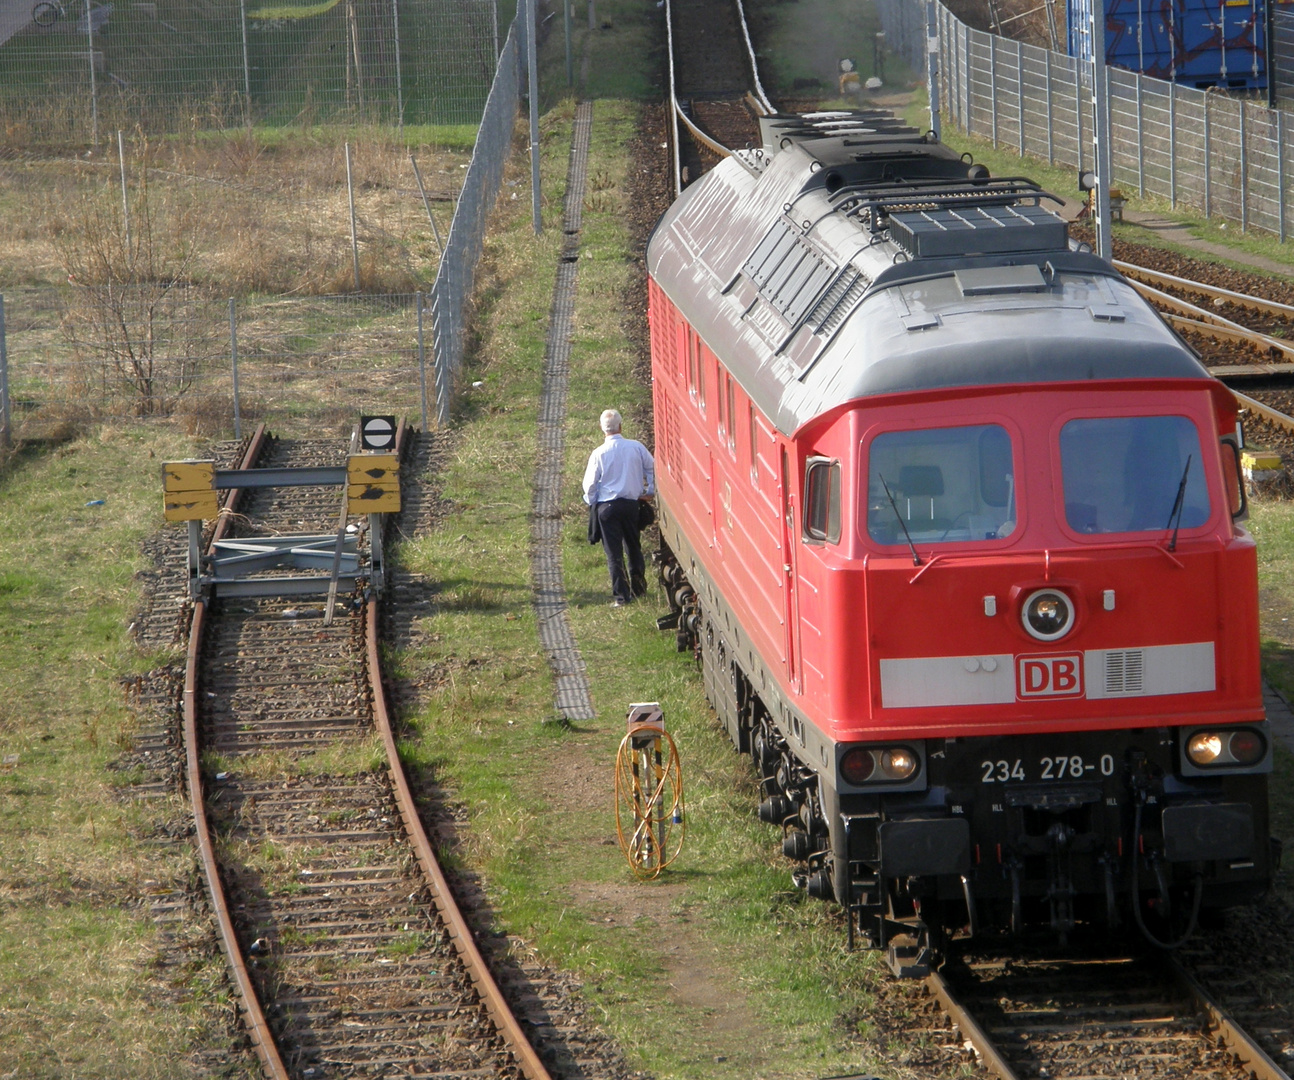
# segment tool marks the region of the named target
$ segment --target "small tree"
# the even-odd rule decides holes
[[[51,239],[71,287],[62,317],[62,333],[79,365],[87,372],[95,370],[106,393],[109,383],[128,392],[135,415],[161,415],[171,412],[179,398],[190,390],[210,350],[217,324],[204,313],[205,303],[190,279],[196,248],[196,217],[174,197],[154,199],[148,184],[148,145],[144,140],[141,168],[129,202],[128,219],[115,184],[97,185],[85,191],[78,205],[50,220]]]

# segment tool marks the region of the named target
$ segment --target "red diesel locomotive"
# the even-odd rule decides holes
[[[841,901],[855,927],[903,974],[921,974],[946,931],[1134,924],[1160,945],[1189,935],[1202,911],[1253,899],[1267,889],[1277,852],[1268,832],[1266,777],[1273,763],[1259,674],[1255,545],[1246,530],[1235,399],[1110,265],[1070,244],[1065,223],[1041,204],[1047,195],[1026,179],[1000,179],[883,113],[767,117],[762,148],[739,152],[688,188],[661,220],[647,248],[662,561],[681,647],[700,646],[708,696],[739,750],[752,754],[763,781],[762,818],[784,826],[784,850],[810,894]]]

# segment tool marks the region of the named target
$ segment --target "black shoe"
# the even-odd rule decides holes
[[[645,595],[647,591],[646,577],[642,574],[633,574],[631,580],[631,584],[632,592],[635,597],[641,597]]]
[[[631,602],[630,600],[616,598],[610,602],[610,606],[617,608],[629,606]]]

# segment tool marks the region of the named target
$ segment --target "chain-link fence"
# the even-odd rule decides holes
[[[34,185],[46,193],[40,227],[4,241],[19,266],[53,260],[68,277],[68,286],[7,288],[0,326],[0,406],[16,438],[39,438],[107,417],[175,418],[195,433],[215,434],[247,421],[272,418],[277,430],[310,430],[345,422],[359,411],[400,413],[448,422],[453,381],[462,364],[473,278],[512,143],[520,90],[520,53],[515,25],[507,37],[470,161],[460,164],[452,152],[429,153],[418,172],[401,144],[373,138],[356,150],[352,170],[343,165],[347,147],[314,146],[262,160],[255,140],[164,141],[164,150],[122,140],[119,158],[84,162],[53,155],[12,155],[0,163],[0,196],[29,197]],[[280,295],[234,301],[187,283],[205,278],[239,286],[248,292]],[[434,200],[451,203],[463,186],[437,262]],[[414,282],[431,266],[437,270],[432,293],[378,291],[384,281]],[[351,288],[353,273],[362,292],[347,296],[323,295],[328,286]],[[348,203],[356,208],[348,230]]]
[[[80,288],[56,297],[45,290],[13,290],[2,299],[12,433],[16,439],[51,438],[108,418],[167,418],[194,434],[213,435],[271,418],[277,432],[328,433],[343,428],[362,412],[419,416],[425,403],[421,387],[434,385],[429,347],[425,349],[419,323],[419,294],[278,298],[255,301],[214,300],[189,287],[141,286]]]
[[[140,126],[149,131],[220,128],[251,122],[308,124],[338,120],[395,123],[476,124],[495,68],[500,3],[513,7],[513,0],[323,0],[315,4],[275,3],[271,0],[113,0],[17,0],[0,13],[0,113],[9,132],[20,131],[25,139],[95,142],[114,129]]]
[[[1116,68],[1107,68],[1112,181],[1141,195],[1151,195],[1275,234],[1284,242],[1290,219],[1286,196],[1291,177],[1291,150],[1285,113],[1250,100],[1195,89]],[[941,95],[944,110],[962,129],[991,139],[995,145],[1077,167],[1091,162],[1090,67],[1066,55],[971,29],[940,5],[938,9]]]
[[[469,300],[488,222],[488,216],[496,200],[511,147],[520,94],[521,49],[518,44],[520,21],[514,21],[500,57],[458,204],[456,208],[431,298],[437,362],[436,412],[440,423],[448,423],[452,381],[462,365]]]

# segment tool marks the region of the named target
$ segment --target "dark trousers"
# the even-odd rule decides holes
[[[598,514],[604,550],[606,554],[613,596],[618,600],[630,602],[635,591],[641,593],[644,588],[633,589],[630,583],[645,583],[645,565],[641,548],[638,524],[639,514],[639,499],[620,498],[598,503]],[[626,576],[623,555],[624,548],[628,552],[629,576]]]

